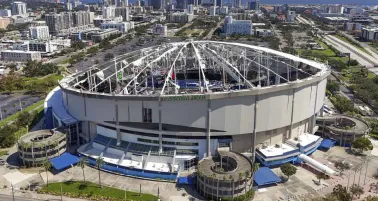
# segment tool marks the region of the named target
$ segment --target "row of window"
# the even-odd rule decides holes
[[[170,145],[185,146],[197,146],[200,145],[196,142],[180,142],[166,141],[162,141],[162,144],[166,145]],[[138,141],[142,142],[155,144],[159,144],[159,141],[157,140],[153,140],[141,138],[138,138]]]

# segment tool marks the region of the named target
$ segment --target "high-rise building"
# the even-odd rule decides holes
[[[0,12],[0,16],[3,17],[10,17],[11,15],[11,10],[5,9],[1,9]]]
[[[150,0],[150,4],[148,4],[154,8],[152,9],[161,9],[165,7],[165,0]]]
[[[65,9],[67,13],[68,12],[72,10],[72,4],[69,0],[65,5]]]
[[[254,0],[250,2],[249,1],[248,8],[250,10],[259,10],[260,8],[260,4],[259,0]]]
[[[115,13],[116,7],[114,6],[103,6],[102,9],[102,14],[103,18],[107,18],[106,19],[115,17]]]
[[[216,6],[221,7],[223,6],[223,0],[216,0]]]
[[[233,2],[233,4],[234,2],[233,7],[237,8],[239,8],[243,5],[242,4],[241,0],[234,0]]]
[[[11,22],[10,18],[6,18],[0,17],[0,29],[6,29],[7,27]]]
[[[176,8],[181,9],[186,9],[189,4],[188,5],[188,0],[176,0],[177,6],[176,4]]]
[[[34,39],[45,40],[49,39],[50,35],[49,37],[49,30],[48,26],[38,26],[34,27],[30,27],[29,30],[29,34],[31,39]]]
[[[194,1],[193,5],[197,7],[199,5],[199,1],[198,0],[194,0]]]
[[[83,11],[79,11],[77,12],[73,12],[72,15],[73,25],[74,27],[86,25],[91,24],[93,23],[94,15],[94,13],[92,12]]]
[[[26,7],[26,3],[22,2],[20,2],[16,1],[11,4],[11,11],[12,15],[19,15],[26,16],[27,14]]]
[[[92,24],[94,19],[94,14],[93,12],[83,11],[80,11],[76,12],[68,12],[62,13],[56,14],[58,13],[47,14],[45,15],[45,19],[46,23],[49,28],[49,30],[50,34],[54,35],[58,33],[59,31],[73,27],[77,27]]]
[[[225,34],[228,35],[230,35],[234,33],[238,34],[247,35],[252,35],[253,33],[253,28],[252,21],[250,20],[233,20],[232,16],[227,16],[224,21],[224,25],[223,29]]]
[[[187,6],[188,13],[193,14],[194,12],[194,6],[195,5],[191,4]]]
[[[129,12],[129,8],[127,7],[117,7],[115,10],[115,17],[123,16],[122,17],[123,21],[130,21]]]
[[[287,22],[292,23],[294,23],[296,15],[296,13],[297,12],[288,10],[286,18],[287,20]]]

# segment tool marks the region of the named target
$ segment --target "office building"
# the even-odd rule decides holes
[[[188,13],[193,14],[194,12],[194,6],[195,5],[192,4],[188,5],[187,9]]]
[[[362,24],[360,23],[348,22],[344,24],[344,26],[345,30],[350,32],[353,31],[360,31],[362,28]]]
[[[12,13],[11,15],[11,10],[5,9],[1,9],[0,12],[0,17],[11,17]]]
[[[73,27],[80,27],[87,26],[92,24],[94,19],[94,14],[93,12],[83,11],[80,11],[76,12],[68,12],[56,14],[57,13],[47,14],[45,15],[45,19],[46,23],[49,28],[49,30],[50,34],[54,35],[58,33],[60,31],[65,29],[69,29]]]
[[[174,12],[176,13],[171,13],[167,15],[167,21],[177,23],[184,23],[191,22],[194,18],[194,16],[195,15],[184,12]]]
[[[117,17],[121,16],[124,22],[125,21],[130,21],[129,8],[130,7],[117,7],[115,10],[115,17]]]
[[[0,17],[0,29],[6,29],[11,22],[11,19],[9,18]]]
[[[100,25],[100,29],[116,29],[122,33],[127,33],[129,30],[134,28],[134,23],[133,21],[127,22],[115,22],[111,21],[109,22],[105,22]]]
[[[150,0],[150,4],[148,4],[154,8],[152,9],[159,9],[157,10],[162,9],[165,7],[165,0]]]
[[[20,2],[16,1],[11,4],[11,11],[12,15],[16,15],[27,16],[27,10],[26,3],[22,2]]]
[[[116,29],[102,29],[98,30],[89,30],[85,31],[75,32],[71,34],[71,41],[75,42],[76,41],[91,41],[96,43],[100,42],[105,39],[110,37],[111,36],[116,34],[120,34],[121,32]]]
[[[210,16],[214,16],[217,14],[216,10],[217,12],[217,7],[215,6],[211,6],[209,9],[209,14]]]
[[[58,50],[58,45],[56,44],[52,41],[46,41],[30,40],[28,44],[28,50],[31,51],[37,51],[43,53],[41,54],[48,53],[52,53]]]
[[[162,37],[166,37],[167,36],[168,30],[167,26],[160,24],[154,24],[152,28],[152,31],[154,35],[157,35]]]
[[[248,9],[251,10],[260,10],[260,1],[258,0],[253,0],[247,4],[249,5]]]
[[[292,23],[296,22],[295,21],[296,16],[296,12],[294,11],[292,11],[288,10],[286,18],[287,22]]]
[[[102,9],[102,14],[103,18],[108,19],[113,18],[115,17],[115,13],[116,7],[114,6],[103,6]]]
[[[378,40],[378,27],[363,27],[361,30],[361,38],[367,41],[376,40]]]
[[[29,60],[33,61],[37,61],[41,60],[41,53],[39,52],[32,51],[14,50],[6,50],[1,52],[1,59],[4,61],[23,62],[29,61]]]
[[[78,12],[73,12],[72,15],[73,25],[74,27],[86,25],[91,24],[93,24],[94,16],[94,12],[82,11],[76,11]]]
[[[224,24],[223,31],[225,35],[230,35],[234,33],[238,34],[247,35],[252,35],[253,33],[253,28],[252,21],[250,20],[233,20],[232,16],[227,16],[224,21]]]
[[[233,0],[233,7],[236,8],[241,8],[242,6],[242,0]]]
[[[49,30],[48,26],[37,26],[35,27],[30,27],[29,30],[29,34],[31,39],[33,39],[46,40],[50,38],[49,34]]]

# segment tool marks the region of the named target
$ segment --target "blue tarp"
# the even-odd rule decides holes
[[[193,177],[187,176],[189,177],[179,177],[178,180],[178,184],[185,184],[189,185],[193,184],[194,180],[193,182]]]
[[[272,170],[267,167],[261,167],[255,172],[254,181],[258,186],[273,184],[276,183],[281,182],[281,180]]]
[[[63,154],[57,157],[50,159],[50,161],[55,169],[59,171],[76,164],[79,162],[79,157],[73,155],[69,153],[63,153]]]
[[[334,146],[336,142],[335,140],[327,139],[323,139],[323,141],[321,143],[319,147],[325,149],[329,149]]]

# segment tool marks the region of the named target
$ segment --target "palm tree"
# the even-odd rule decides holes
[[[238,176],[239,176],[238,189],[239,187],[243,177],[243,173],[241,172],[239,172]],[[238,194],[239,196],[239,193]]]
[[[44,168],[46,172],[47,185],[48,187],[48,171],[51,169],[52,165],[50,161],[49,161],[47,157],[42,163],[42,165]]]
[[[253,186],[254,177],[256,172],[259,168],[260,167],[260,163],[254,163],[253,165],[252,172],[251,185]]]
[[[250,172],[251,171],[247,170],[245,172],[245,179],[246,177],[245,184],[245,196],[247,192],[247,185],[248,177],[250,176]]]
[[[96,160],[96,166],[98,170],[99,178],[99,184],[100,188],[102,188],[101,184],[100,171],[101,168],[104,164],[104,160],[100,155]]]
[[[86,183],[85,179],[85,175],[84,170],[85,167],[88,163],[88,159],[83,157],[81,157],[78,164],[81,168],[83,173],[84,184],[85,183]]]

